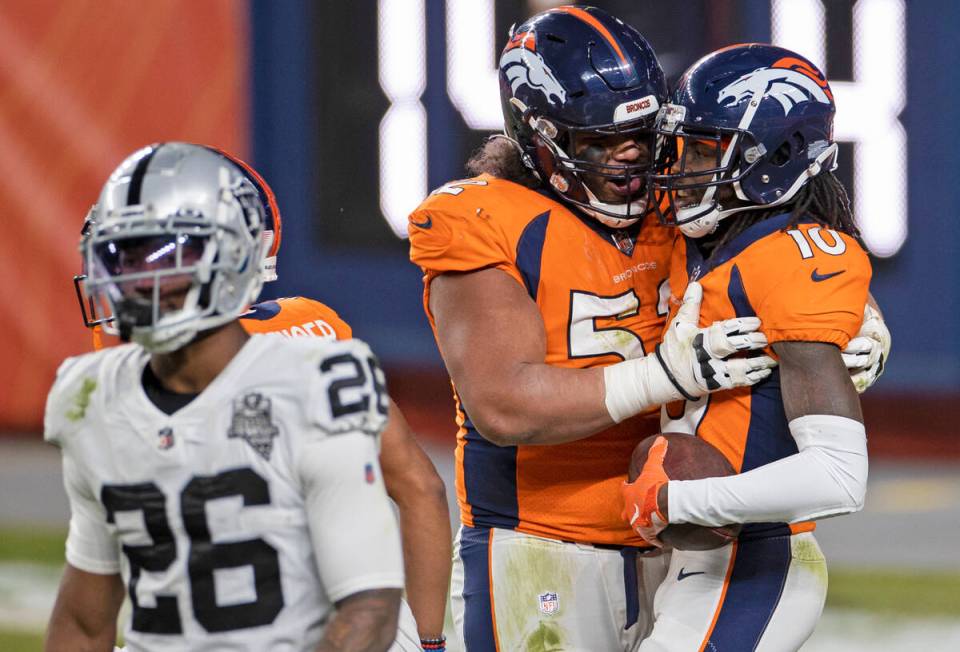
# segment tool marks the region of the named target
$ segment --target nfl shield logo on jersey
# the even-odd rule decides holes
[[[555,614],[559,609],[559,601],[557,593],[553,592],[546,592],[538,596],[539,604],[539,609],[543,614],[548,615]]]
[[[158,448],[161,450],[169,450],[174,444],[174,434],[172,428],[168,427],[163,427],[158,432]]]
[[[233,438],[242,438],[258,453],[265,459],[269,460],[273,445],[272,439],[279,434],[279,429],[272,423],[272,409],[270,399],[257,392],[252,392],[234,400],[234,411],[228,437]]]

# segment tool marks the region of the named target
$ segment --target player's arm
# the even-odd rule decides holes
[[[316,437],[304,445],[298,453],[299,474],[303,485],[305,510],[319,574],[327,593],[338,607],[326,629],[319,650],[387,650],[396,635],[399,607],[403,584],[402,557],[398,527],[383,486],[373,433],[351,430],[342,433]]]
[[[495,445],[556,444],[584,438],[648,408],[682,398],[696,398],[716,389],[752,384],[769,374],[770,358],[721,360],[735,350],[763,345],[756,324],[742,322],[729,331],[720,326],[698,340],[699,285],[691,284],[698,294],[687,300],[655,354],[602,368],[578,369],[556,367],[545,363],[546,343],[545,327],[540,312],[523,288],[506,273],[493,268],[465,273],[445,273],[431,280],[429,308],[434,316],[441,353],[464,404],[479,432]]]
[[[325,630],[323,639],[317,648],[317,652],[359,652],[387,650],[392,644],[397,625],[397,615],[401,594],[401,589],[379,589],[359,592],[336,602],[336,614]]]
[[[796,522],[859,511],[863,505],[868,470],[866,440],[859,400],[837,346],[828,343],[782,341],[772,345],[780,360],[781,391],[790,431],[796,442],[798,453],[738,475],[690,481],[671,481],[660,485],[657,503],[665,522],[716,526],[732,523],[777,521]]]
[[[112,652],[116,639],[116,626],[118,614],[124,597],[124,589],[119,574],[104,575],[85,572],[67,563],[61,582],[48,627],[45,648],[46,652]]]
[[[45,649],[49,652],[101,651],[112,652],[116,638],[116,623],[124,592],[119,573],[119,548],[113,535],[107,526],[104,508],[85,481],[83,472],[77,463],[69,446],[64,446],[62,453],[63,484],[68,498],[71,516],[66,544],[66,565],[48,627]],[[57,442],[57,437],[51,437],[50,412],[48,407],[47,428],[48,440]]]
[[[406,583],[406,597],[415,618],[421,638],[436,638],[442,635],[451,569],[452,547],[448,508],[444,483],[426,454],[417,443],[413,433],[399,408],[390,400],[389,421],[381,436],[380,462],[387,493],[398,506]]]

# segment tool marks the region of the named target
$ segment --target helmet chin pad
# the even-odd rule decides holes
[[[686,236],[694,239],[704,237],[713,233],[717,228],[722,217],[722,212],[714,208],[704,215],[698,218],[683,223],[679,225],[680,231]],[[680,214],[685,210],[695,210],[693,209],[681,209]]]

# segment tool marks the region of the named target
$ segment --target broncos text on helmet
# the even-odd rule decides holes
[[[647,210],[647,175],[653,170],[656,148],[653,127],[658,109],[667,97],[665,78],[655,54],[648,42],[633,28],[600,9],[582,6],[564,6],[543,12],[514,27],[499,60],[499,75],[506,136],[518,144],[525,164],[560,197],[609,226],[620,228],[637,222]],[[627,135],[648,147],[648,159],[631,163],[602,163],[576,157],[573,146],[576,135],[603,136]],[[631,191],[621,203],[602,202],[584,181],[587,176],[609,180]]]
[[[150,145],[132,154],[111,174],[87,220],[80,243],[84,261],[85,288],[92,305],[103,306],[114,318],[102,321],[105,331],[139,343],[151,352],[169,352],[184,346],[199,332],[230,322],[258,297],[263,282],[261,265],[265,255],[280,238],[263,238],[275,205],[263,202],[263,187],[252,180],[249,167],[239,163],[235,158],[205,146],[176,142]]]
[[[833,139],[834,98],[824,74],[808,60],[793,51],[771,45],[754,43],[727,47],[703,57],[683,74],[669,103],[659,112],[657,129],[664,142],[671,169],[652,177],[652,186],[662,222],[680,227],[690,238],[712,234],[721,219],[737,213],[787,204],[808,181],[823,171],[836,169],[838,148]],[[699,145],[707,145],[714,163],[707,168],[690,165],[690,153]]]

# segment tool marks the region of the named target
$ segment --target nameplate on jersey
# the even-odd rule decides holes
[[[230,427],[228,431],[228,438],[241,438],[266,460],[269,460],[273,446],[273,440],[279,433],[279,429],[272,421],[272,404],[270,399],[257,392],[251,392],[233,401],[233,414]]]

